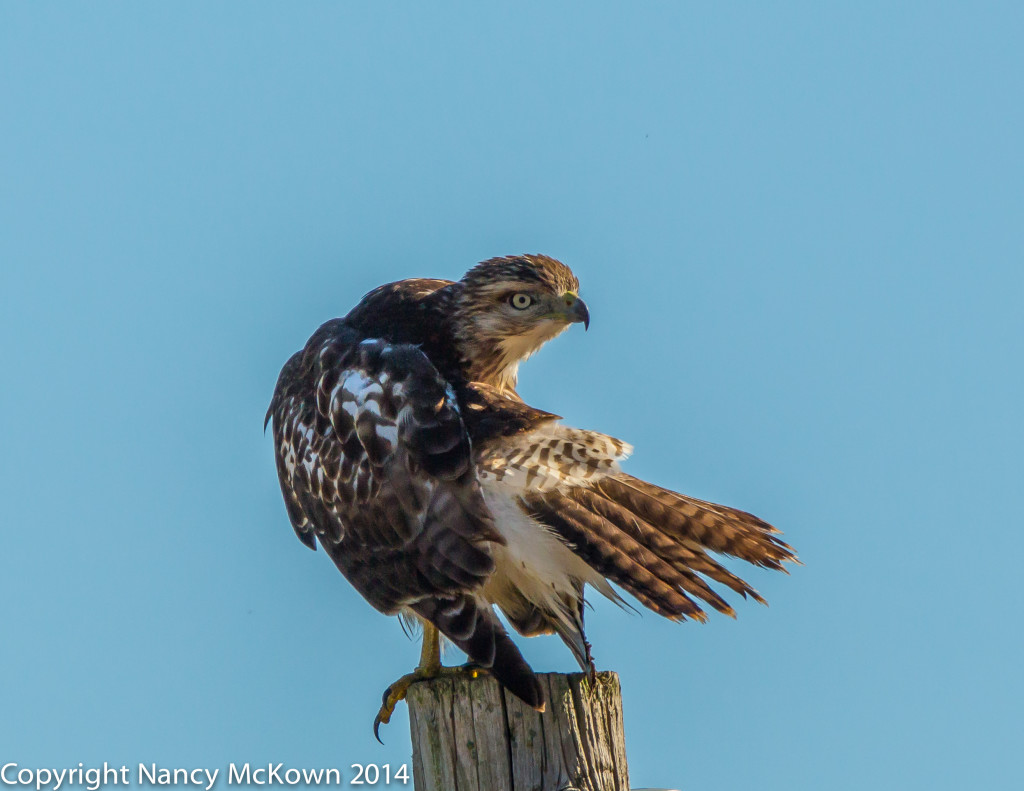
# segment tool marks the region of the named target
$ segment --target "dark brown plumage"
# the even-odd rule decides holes
[[[577,295],[579,283],[567,266],[545,256],[518,256],[482,262],[458,282],[418,279],[389,284],[370,292],[345,318],[329,321],[284,365],[266,418],[272,420],[279,477],[289,517],[300,540],[314,549],[318,542],[359,592],[382,613],[412,615],[432,624],[524,701],[539,707],[544,702],[535,677],[493,612],[497,605],[521,634],[558,633],[585,669],[592,666],[583,626],[583,596],[587,584],[616,599],[610,580],[651,609],[672,619],[705,619],[701,602],[729,615],[734,612],[709,581],[764,601],[748,584],[714,560],[712,551],[776,570],[796,558],[770,525],[747,513],[676,494],[623,473],[618,464],[631,450],[621,440],[560,425],[558,416],[526,406],[515,392],[518,363],[574,322],[589,323],[589,312]]]

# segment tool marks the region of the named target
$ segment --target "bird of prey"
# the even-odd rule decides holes
[[[587,585],[618,602],[613,582],[650,609],[672,620],[706,619],[702,604],[733,616],[733,610],[708,581],[764,603],[759,593],[715,559],[716,554],[736,557],[775,570],[796,557],[771,525],[746,512],[682,495],[630,476],[619,467],[631,446],[607,435],[563,426],[559,416],[528,406],[515,391],[519,364],[575,322],[589,327],[589,309],[578,296],[579,282],[566,265],[540,254],[488,259],[469,270],[461,280],[408,279],[373,289],[346,317],[325,322],[283,367],[269,409],[279,478],[288,515],[300,540],[313,550],[319,544],[353,586],[376,610],[422,622],[424,633],[419,667],[388,688],[374,728],[387,721],[411,682],[458,670],[440,667],[439,632],[528,705],[542,711],[545,703],[539,683],[494,611],[497,607],[520,635],[558,634],[586,672],[594,670],[584,630],[584,593]]]

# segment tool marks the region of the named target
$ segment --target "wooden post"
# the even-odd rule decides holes
[[[616,673],[602,671],[592,683],[585,674],[537,674],[548,700],[545,713],[538,713],[501,688],[493,678],[483,673],[478,678],[450,677],[415,683],[408,692],[413,751],[413,769],[416,791],[629,791],[623,724],[620,683]]]

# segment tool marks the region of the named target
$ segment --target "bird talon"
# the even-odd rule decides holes
[[[382,704],[374,720],[373,728],[375,737],[382,745],[383,743],[379,736],[379,727],[383,724],[388,724],[399,702],[406,699],[409,688],[416,682],[441,677],[456,677],[468,675],[472,680],[488,673],[487,669],[471,662],[454,668],[437,665],[421,666],[411,673],[405,675],[387,687],[382,696]]]
[[[388,724],[398,703],[407,697],[408,688],[423,677],[415,672],[402,677],[389,686],[382,695],[382,704],[374,720],[373,729],[374,735],[378,742],[383,743],[379,736],[379,728],[381,724]]]

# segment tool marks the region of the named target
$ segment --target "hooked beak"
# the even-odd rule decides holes
[[[585,330],[589,329],[589,322],[590,318],[588,309],[586,303],[577,296],[571,292],[567,292],[564,296],[566,311],[566,316],[571,323],[584,323]]]

